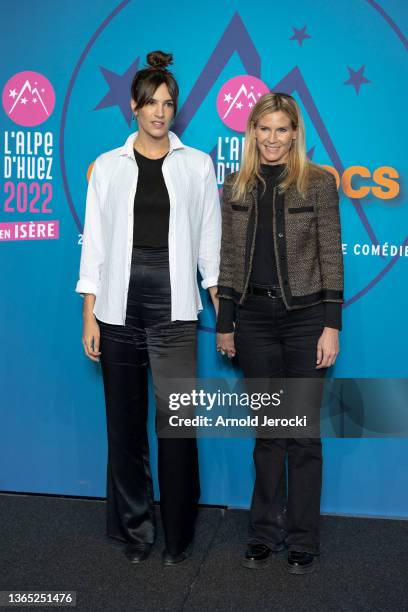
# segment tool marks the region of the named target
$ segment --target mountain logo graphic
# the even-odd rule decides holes
[[[49,80],[41,74],[33,71],[23,71],[12,76],[5,85],[2,96],[3,108],[9,118],[17,124],[28,127],[32,127],[40,124],[46,121],[52,115],[55,105],[55,94],[54,89]]]
[[[245,97],[248,105],[253,102],[251,90],[256,98],[269,92],[283,92],[296,96],[309,120],[322,149],[318,156],[325,155],[329,164],[342,174],[347,167],[336,144],[336,134],[341,135],[341,125],[332,133],[336,125],[327,124],[319,108],[319,96],[310,85],[293,58],[293,67],[288,66],[280,76],[272,77],[268,87],[259,78],[262,73],[261,56],[253,39],[238,11],[230,19],[217,43],[209,52],[208,57],[177,114],[172,130],[181,138],[194,120],[223,71],[228,69],[229,62],[236,55],[247,74],[227,80],[218,93],[216,109],[221,121],[231,129],[244,132],[249,110],[244,110]],[[90,71],[92,60],[95,77],[99,79],[101,70],[91,57],[96,53],[96,46],[119,14],[133,4],[129,0],[122,0],[103,21],[94,32],[80,56],[70,78],[62,106],[61,115],[59,147],[62,180],[69,208],[79,232],[83,232],[83,216],[75,204],[68,174],[70,168],[73,182],[77,183],[77,166],[73,163],[67,164],[67,158],[70,106],[78,103],[73,97],[84,65]],[[139,57],[135,53],[127,70],[123,69],[120,75],[101,68],[109,90],[103,92],[103,98],[95,96],[95,104],[88,118],[92,119],[93,112],[116,106],[120,109],[126,125],[129,126],[129,89],[132,76],[137,68]],[[398,254],[389,258],[378,259],[377,268],[364,266],[365,261],[372,262],[370,258],[361,258],[361,280],[348,296],[344,308],[360,300],[380,283],[403,258]],[[345,226],[345,241],[365,240],[374,245],[380,245],[380,239],[377,235],[381,224],[370,217],[359,199],[350,198],[350,204],[357,217],[356,225]],[[385,12],[373,0],[366,1],[394,32],[405,47],[406,40],[399,28]],[[229,107],[243,85],[245,86],[234,104],[243,104],[241,111]],[[394,239],[404,248],[408,246],[408,236]],[[214,161],[217,156],[217,144],[209,152]],[[325,89],[319,76],[314,84]],[[269,70],[268,63],[264,61],[264,75]],[[309,157],[313,160],[314,145],[309,151]],[[94,129],[98,130],[99,123],[94,119]],[[81,107],[75,106],[77,112],[84,112]],[[70,153],[76,158],[78,153],[74,150]],[[328,112],[333,111],[330,101]],[[99,130],[94,133],[100,139]],[[330,96],[334,97],[336,92],[330,92]],[[232,97],[228,103],[228,93]],[[256,91],[256,84],[261,88]],[[213,327],[206,330],[213,332]],[[210,115],[208,121],[213,121]]]
[[[218,114],[225,125],[234,130],[240,132],[245,132],[248,117],[253,107],[262,96],[270,91],[267,85],[256,77],[249,75],[239,75],[228,80],[221,88],[218,95],[216,104]]]

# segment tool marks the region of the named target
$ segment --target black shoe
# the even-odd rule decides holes
[[[146,543],[128,543],[125,549],[125,554],[128,559],[131,563],[138,563],[142,562],[147,559],[150,554],[152,548],[152,544]]]
[[[316,555],[311,554],[306,552],[289,551],[288,556],[288,572],[292,574],[303,574],[312,573],[316,568],[317,563],[318,563]]]
[[[249,544],[246,551],[244,558],[242,561],[242,565],[247,568],[254,569],[259,569],[264,567],[268,565],[270,560],[270,555],[276,552],[280,552],[284,548],[284,544],[278,544],[273,550],[268,546],[264,544],[258,543],[253,544]]]
[[[189,558],[191,554],[191,550],[187,549],[177,554],[173,554],[168,552],[165,548],[162,553],[162,560],[163,566],[170,566],[178,564],[184,561]]]

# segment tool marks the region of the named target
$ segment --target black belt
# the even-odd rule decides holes
[[[278,298],[282,297],[282,292],[280,287],[263,287],[251,284],[249,284],[248,294],[267,296],[271,298]]]

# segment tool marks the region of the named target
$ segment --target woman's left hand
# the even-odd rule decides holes
[[[339,333],[337,329],[325,327],[318,341],[317,348],[317,364],[316,369],[327,368],[333,365],[339,353]]]

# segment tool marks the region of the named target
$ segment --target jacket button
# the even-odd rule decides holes
[[[279,238],[283,238],[283,233],[279,233],[278,236]]]
[[[281,257],[282,262],[284,260],[285,258],[285,257],[283,254]]]

